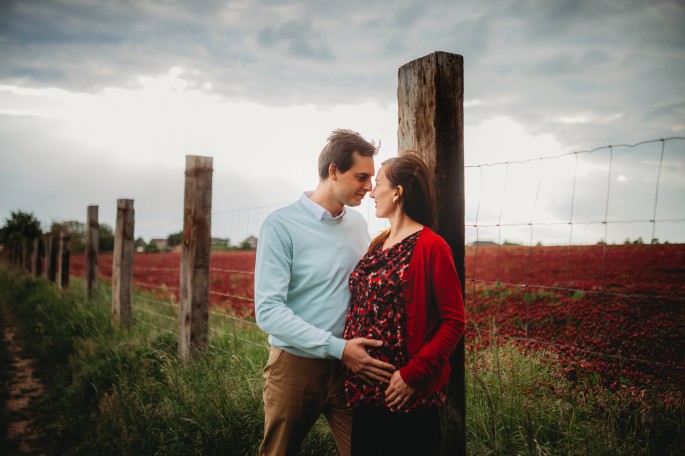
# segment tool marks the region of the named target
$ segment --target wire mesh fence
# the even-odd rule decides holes
[[[685,365],[680,354],[685,350],[683,309],[685,305],[685,246],[667,241],[683,229],[685,206],[676,190],[679,170],[672,167],[672,158],[685,156],[685,138],[678,137],[515,161],[466,166],[467,189],[466,262],[467,348],[472,353],[497,341],[514,343],[526,349],[550,352],[570,379],[597,374],[605,386],[615,388],[626,385],[657,389],[684,388]],[[210,260],[210,349],[267,349],[266,337],[254,323],[254,246],[242,244],[258,233],[259,226],[268,214],[283,204],[212,213],[218,240],[229,242],[215,247]],[[162,331],[178,331],[179,252],[171,250],[164,253],[137,253],[134,266],[134,285],[149,292],[147,298],[136,298],[134,321]],[[111,258],[102,253],[99,264],[102,277],[111,277]],[[79,273],[79,255],[72,256],[73,272]],[[172,223],[167,226],[173,230],[181,227]]]

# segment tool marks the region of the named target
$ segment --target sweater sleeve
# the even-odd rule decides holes
[[[317,328],[294,313],[287,305],[287,300],[293,254],[292,243],[282,231],[267,219],[263,224],[260,233],[256,258],[254,291],[255,295],[255,315],[258,326],[270,335],[317,358],[334,357],[340,359],[345,345],[345,340],[333,336],[330,332]]]
[[[426,301],[426,307],[423,311],[427,314],[437,311],[437,326],[433,335],[418,351],[399,372],[406,383],[413,387],[418,387],[426,380],[432,377],[443,366],[449,362],[449,358],[464,334],[465,326],[465,313],[460,281],[455,267],[451,250],[445,242],[438,242],[432,246],[430,255],[425,258],[428,264],[424,266],[431,269],[429,276],[430,282],[426,285],[431,287],[431,295],[435,304],[435,310],[431,309],[431,303]]]

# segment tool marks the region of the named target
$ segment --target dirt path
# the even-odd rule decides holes
[[[16,331],[7,321],[8,325],[4,330],[4,338],[12,360],[11,367],[11,377],[9,383],[9,398],[5,406],[13,420],[8,427],[6,437],[16,442],[21,453],[38,454],[34,445],[38,437],[36,430],[31,426],[33,421],[30,412],[30,403],[32,399],[40,396],[43,392],[43,385],[33,374],[33,362],[25,356],[21,347],[15,339]]]

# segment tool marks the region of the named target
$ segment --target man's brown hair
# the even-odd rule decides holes
[[[318,160],[319,176],[321,181],[326,180],[329,176],[329,168],[330,164],[334,164],[341,173],[348,171],[354,163],[354,151],[364,156],[374,156],[378,150],[374,143],[366,140],[358,133],[347,129],[335,129],[327,139],[327,143],[321,152]]]

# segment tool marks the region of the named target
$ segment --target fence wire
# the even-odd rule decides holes
[[[658,226],[685,224],[685,213],[679,196],[664,191],[664,177],[672,171],[668,161],[669,153],[680,154],[685,137],[672,137],[633,144],[614,145],[556,155],[466,166],[465,171],[475,177],[474,196],[469,198],[472,210],[467,210],[466,228],[472,232],[466,258],[467,343],[476,336],[480,339],[495,338],[526,346],[533,346],[580,359],[585,357],[619,365],[619,372],[628,363],[665,368],[670,364],[676,374],[685,372],[683,364],[640,356],[620,344],[606,349],[596,349],[591,345],[579,345],[578,341],[587,339],[591,333],[579,326],[577,342],[540,336],[534,329],[539,322],[532,317],[540,306],[539,302],[525,303],[525,299],[542,299],[545,305],[557,305],[560,310],[572,306],[566,299],[599,299],[597,306],[607,309],[616,303],[625,301],[665,303],[680,313],[685,303],[685,293],[676,281],[663,287],[637,287],[623,279],[614,277],[616,258],[610,235],[610,227],[648,224],[650,228],[646,243],[637,254],[647,258],[642,281],[649,286],[669,264],[663,258],[670,252],[683,253],[674,246],[667,249],[657,241]],[[284,204],[216,212],[212,214],[213,226],[220,238],[229,242],[218,247],[234,247],[230,252],[212,252],[210,269],[210,315],[227,323],[219,327],[210,327],[210,349],[223,350],[213,339],[219,338],[239,349],[239,343],[267,349],[264,336],[254,322],[254,250],[234,250],[257,233],[264,217]],[[179,257],[142,253],[134,267],[134,285],[146,291],[145,297],[135,297],[140,304],[133,318],[138,324],[157,325],[171,323],[172,330],[178,329]],[[637,214],[622,210],[614,215],[614,208],[625,203],[619,171],[627,163],[641,168],[647,154],[643,149],[659,143],[658,158],[654,159],[655,177],[647,180],[653,192],[647,211]],[[532,193],[527,211],[511,212],[511,195],[518,187],[515,178],[526,166],[526,184]],[[565,202],[547,187],[557,161],[569,160],[558,180],[568,183],[568,198]],[[594,247],[578,244],[582,230],[589,227],[601,228],[601,238]],[[559,264],[547,265],[539,257],[538,246],[558,250]],[[586,186],[591,172],[596,173],[594,183],[603,187],[588,204]],[[100,273],[111,277],[111,262],[100,261]],[[548,241],[545,237],[549,229],[569,231]],[[164,315],[152,308],[173,307],[176,316]],[[602,165],[585,161],[592,156],[606,160]],[[553,280],[545,277],[553,265],[556,269]],[[521,235],[516,243],[508,240],[513,232]],[[512,318],[511,305],[516,305],[520,312]],[[518,320],[514,326],[503,322],[505,318]],[[165,225],[180,231],[180,222]],[[675,266],[682,268],[682,258],[678,257]],[[258,336],[251,339],[245,336],[250,331]],[[549,218],[550,207],[558,217]],[[681,334],[675,344],[683,345]],[[600,180],[600,171],[607,174]]]
[[[685,220],[685,209],[678,195],[670,194],[666,202],[659,191],[662,186],[664,163],[669,147],[682,158],[683,136],[664,139],[652,140],[630,145],[616,145],[552,156],[467,166],[479,179],[479,189],[472,220],[466,222],[466,228],[474,230],[472,246],[467,251],[467,274],[468,306],[472,316],[483,316],[485,307],[493,305],[492,293],[497,295],[489,320],[469,321],[468,329],[481,337],[508,340],[516,343],[541,347],[579,359],[584,357],[616,364],[621,375],[624,363],[638,363],[644,366],[657,366],[677,375],[685,374],[685,365],[678,356],[667,360],[647,358],[624,352],[620,344],[603,351],[557,339],[542,338],[528,333],[539,321],[531,318],[531,312],[541,307],[534,302],[519,306],[517,316],[510,313],[512,302],[506,295],[511,293],[524,299],[547,291],[546,302],[560,301],[554,294],[568,296],[581,294],[586,298],[599,297],[599,306],[606,309],[632,300],[642,307],[639,311],[653,312],[650,306],[666,305],[669,310],[663,317],[681,314],[685,305],[685,293],[680,285],[683,277],[669,279],[669,274],[682,269],[685,260],[682,249],[659,246],[656,227],[665,224],[682,224]],[[639,207],[646,216],[640,217],[622,210],[619,217],[611,215],[614,205],[626,200],[613,184],[625,180],[625,175],[616,176],[617,164],[631,160],[641,166],[647,158],[630,156],[621,148],[636,149],[660,142],[655,181],[651,179],[654,191],[651,207]],[[568,219],[538,220],[536,216],[541,198],[554,199],[541,191],[546,162],[574,157],[566,177],[571,186]],[[610,226],[623,226],[632,224],[651,224],[647,244],[640,251],[641,237],[633,242],[640,254],[646,254],[648,258],[641,263],[645,269],[641,274],[619,278],[613,277],[618,269],[609,231]],[[601,218],[580,214],[582,208],[578,201],[578,188],[583,182],[581,156],[606,152],[607,158],[604,191],[598,199],[603,203]],[[536,247],[534,233],[542,228],[568,226],[565,267],[546,283],[548,271],[534,270]],[[509,220],[502,216],[508,209],[507,195],[511,186],[510,178],[515,168],[529,165],[539,161],[539,170],[526,176],[536,183],[530,217],[526,220]],[[596,224],[603,232],[591,262],[584,258],[583,248],[575,245],[574,228]],[[526,239],[516,242],[502,241],[505,228],[519,228],[528,230]],[[683,349],[683,324],[676,322],[672,329],[677,333],[674,342]],[[503,188],[501,199],[486,194],[485,188]],[[658,209],[660,204],[677,210],[659,218]],[[488,181],[484,169],[499,169],[499,173],[492,173],[496,182]],[[670,263],[664,265],[663,256],[677,255]],[[502,322],[501,314],[517,323],[512,325]],[[511,268],[523,268],[523,274],[511,274]],[[583,265],[573,268],[574,254]],[[631,280],[644,282],[640,288],[630,284]],[[498,326],[493,330],[483,329],[483,324]],[[512,259],[514,250],[524,259]],[[487,262],[487,272],[480,266],[479,262]],[[584,337],[582,328],[578,328],[578,339]],[[485,211],[492,215],[486,221],[483,216]],[[556,308],[547,317],[554,320]],[[629,331],[625,339],[635,339]],[[669,282],[659,286],[665,276]],[[596,277],[587,278],[592,270]],[[558,267],[547,263],[546,268]],[[512,281],[512,275],[521,279]]]

